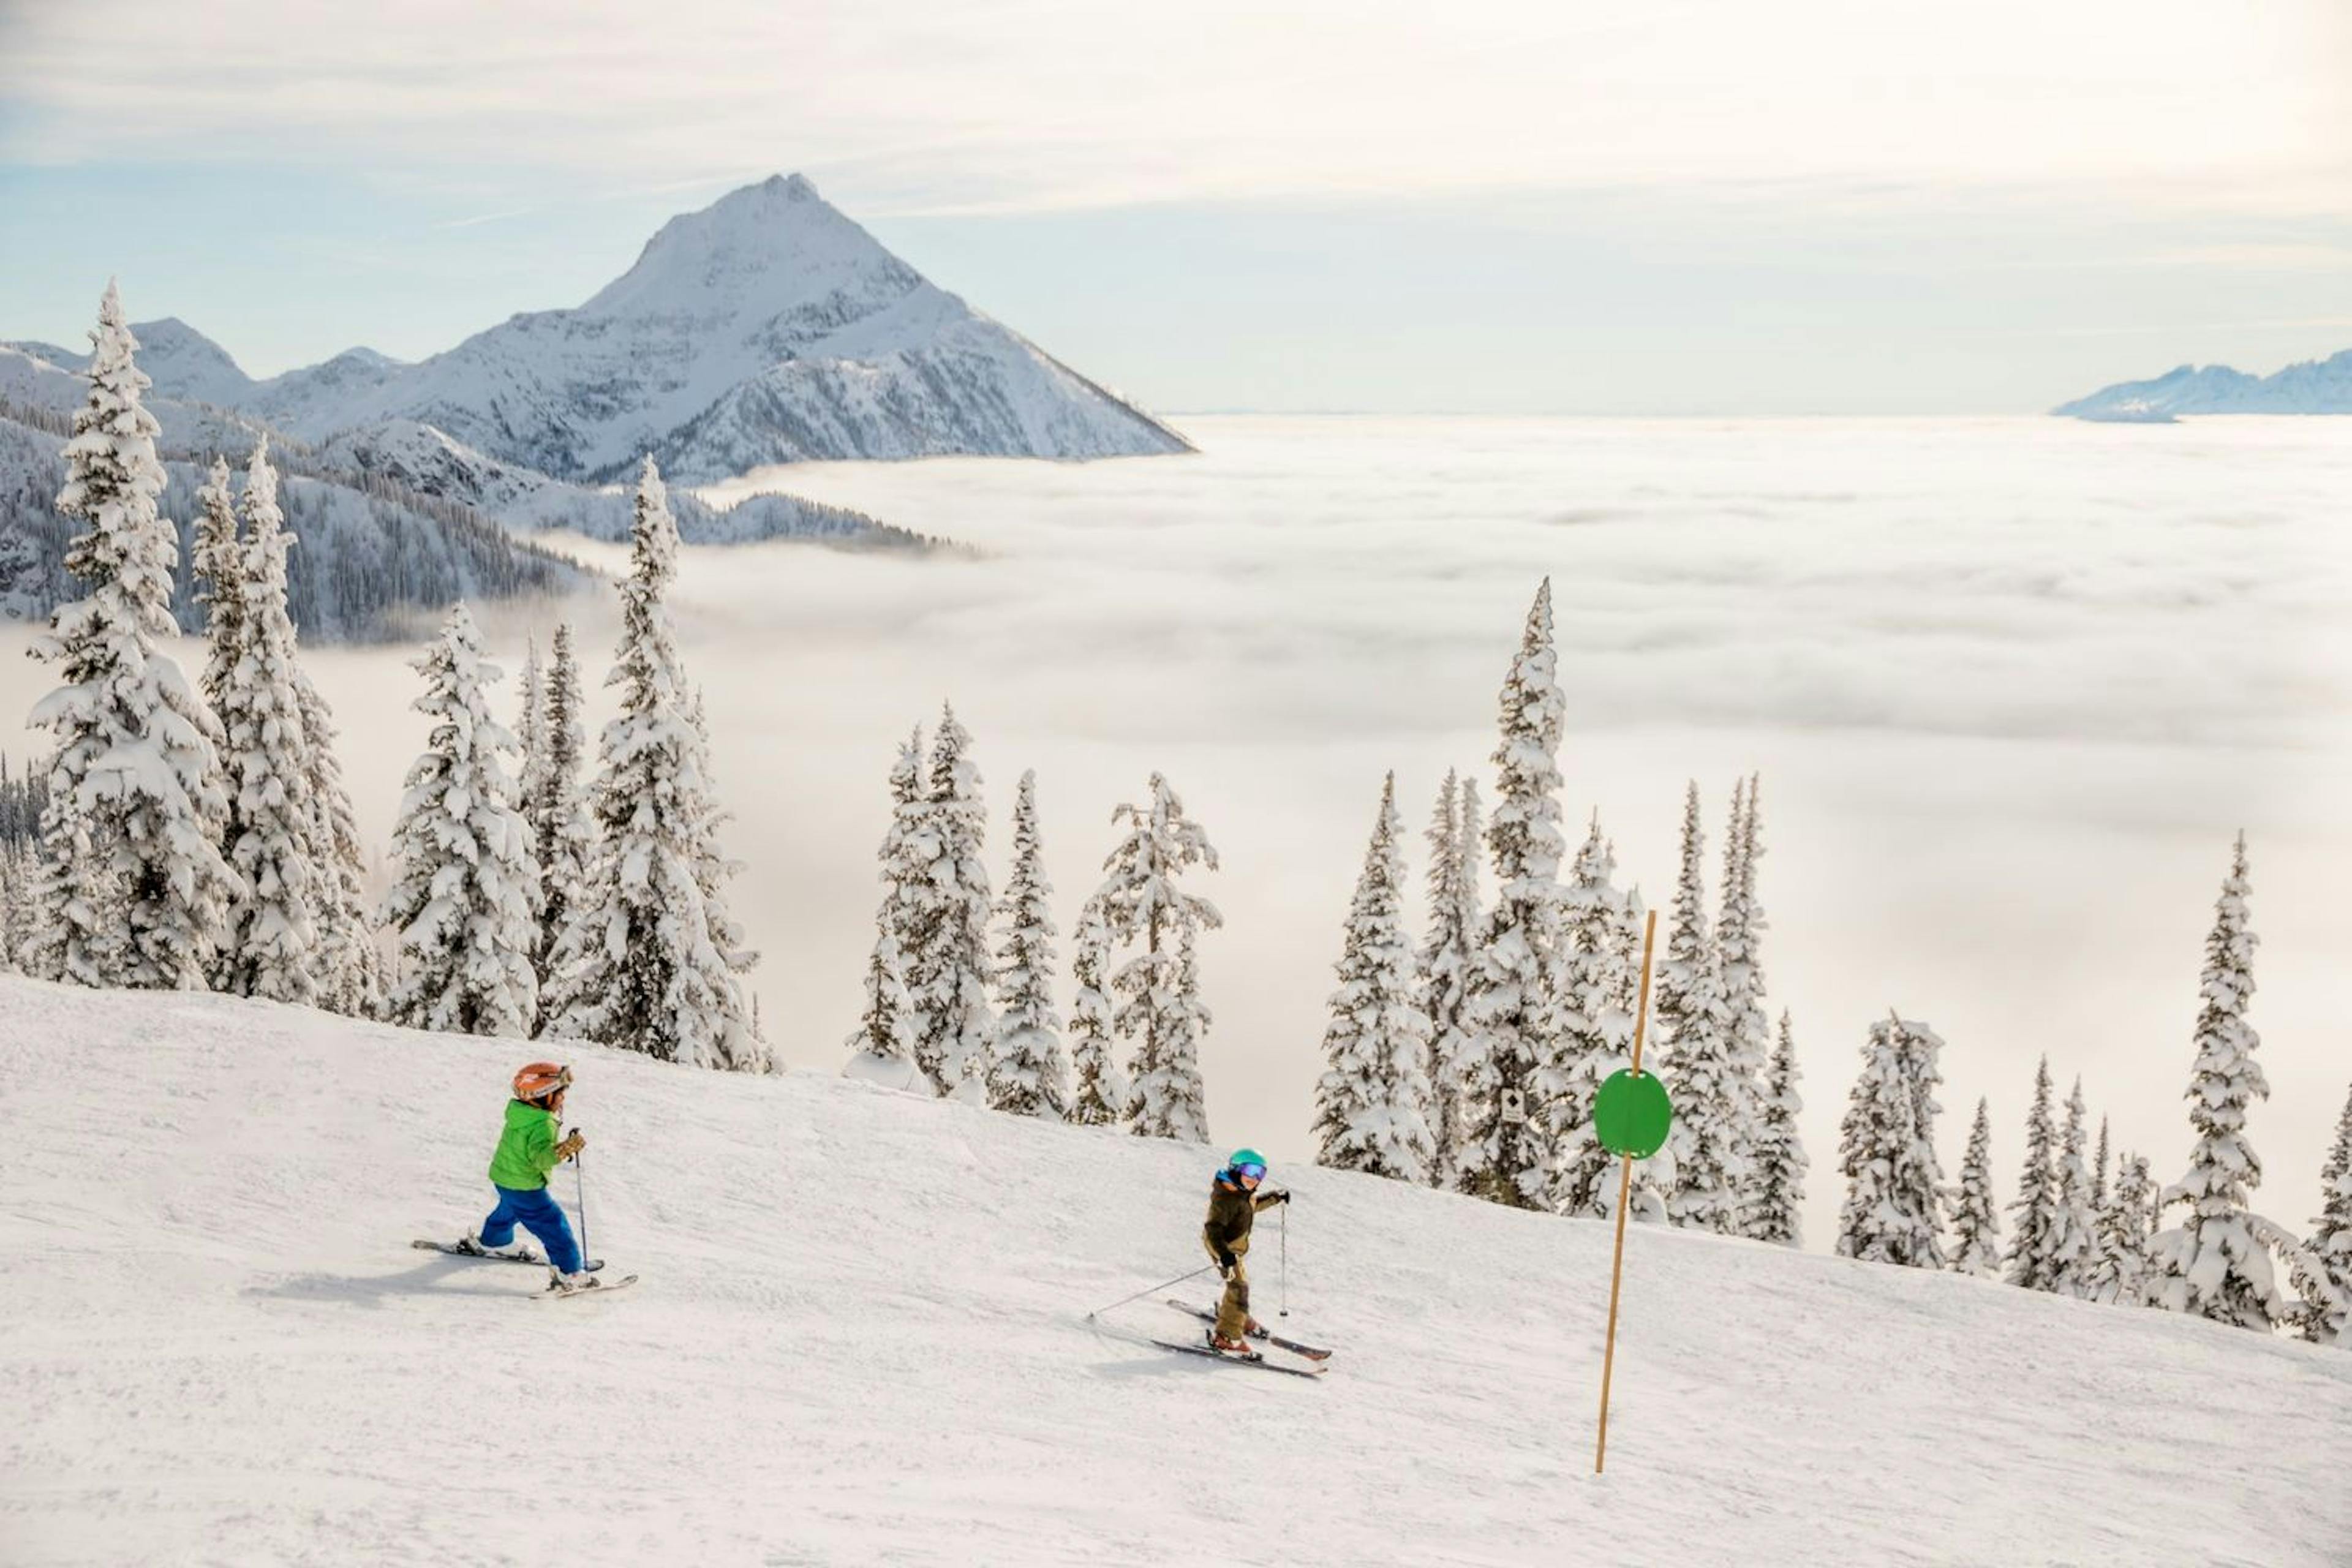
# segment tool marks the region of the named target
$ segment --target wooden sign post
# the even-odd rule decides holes
[[[1615,1238],[1594,1473],[1604,1469],[1615,1330],[1619,1312],[1624,1239],[1633,1162],[1655,1153],[1664,1144],[1671,1124],[1671,1103],[1659,1079],[1641,1071],[1649,1002],[1656,910],[1647,914],[1631,1068],[1612,1075],[1595,1098],[1595,1130],[1603,1146],[1623,1157],[1620,1195],[1615,1216]]]

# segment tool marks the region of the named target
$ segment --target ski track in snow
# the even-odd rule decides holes
[[[425,1036],[231,998],[93,994],[0,979],[0,1558],[12,1564],[228,1563],[2344,1563],[2352,1542],[2352,1354],[1992,1285],[1638,1227],[1630,1237],[1607,1478],[1590,1474],[1611,1233],[1355,1176],[1293,1168],[1287,1331],[1339,1348],[1320,1381],[1270,1376],[1150,1350],[1144,1334],[1197,1328],[1157,1297],[1212,1298],[1205,1275],[1087,1324],[1086,1310],[1192,1265],[1212,1152],[1042,1125],[813,1074],[744,1080],[583,1048]],[[645,1280],[625,1299],[535,1308],[536,1273],[413,1251],[409,1240],[477,1224],[509,1074],[530,1055],[574,1062],[594,1250]],[[1280,1322],[1279,1212],[1268,1213],[1251,1258],[1260,1315]]]

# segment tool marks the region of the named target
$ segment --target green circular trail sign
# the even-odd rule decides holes
[[[1645,1159],[1664,1146],[1672,1123],[1672,1106],[1661,1080],[1652,1074],[1622,1069],[1612,1075],[1600,1089],[1594,1107],[1595,1128],[1601,1143],[1614,1154]]]

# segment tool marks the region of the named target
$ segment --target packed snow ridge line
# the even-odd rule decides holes
[[[628,271],[578,308],[523,313],[413,365],[360,350],[261,382],[247,377],[225,351],[177,321],[152,324],[157,348],[146,368],[161,392],[254,414],[306,440],[401,420],[426,425],[488,456],[566,479],[593,483],[622,481],[648,453],[677,482],[709,483],[768,465],[811,459],[980,455],[1076,459],[1188,451],[1175,431],[921,277],[796,176],[774,176],[665,224]],[[49,344],[20,345],[56,364],[79,359]]]

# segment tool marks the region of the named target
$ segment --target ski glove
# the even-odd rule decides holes
[[[567,1134],[555,1147],[555,1155],[559,1162],[568,1159],[584,1147],[584,1134],[577,1129]]]
[[[1214,1255],[1216,1265],[1222,1277],[1229,1278],[1237,1264],[1237,1258],[1228,1249],[1219,1248]]]
[[[1291,1200],[1291,1194],[1285,1189],[1274,1189],[1264,1194],[1264,1202],[1269,1205],[1286,1204]]]

